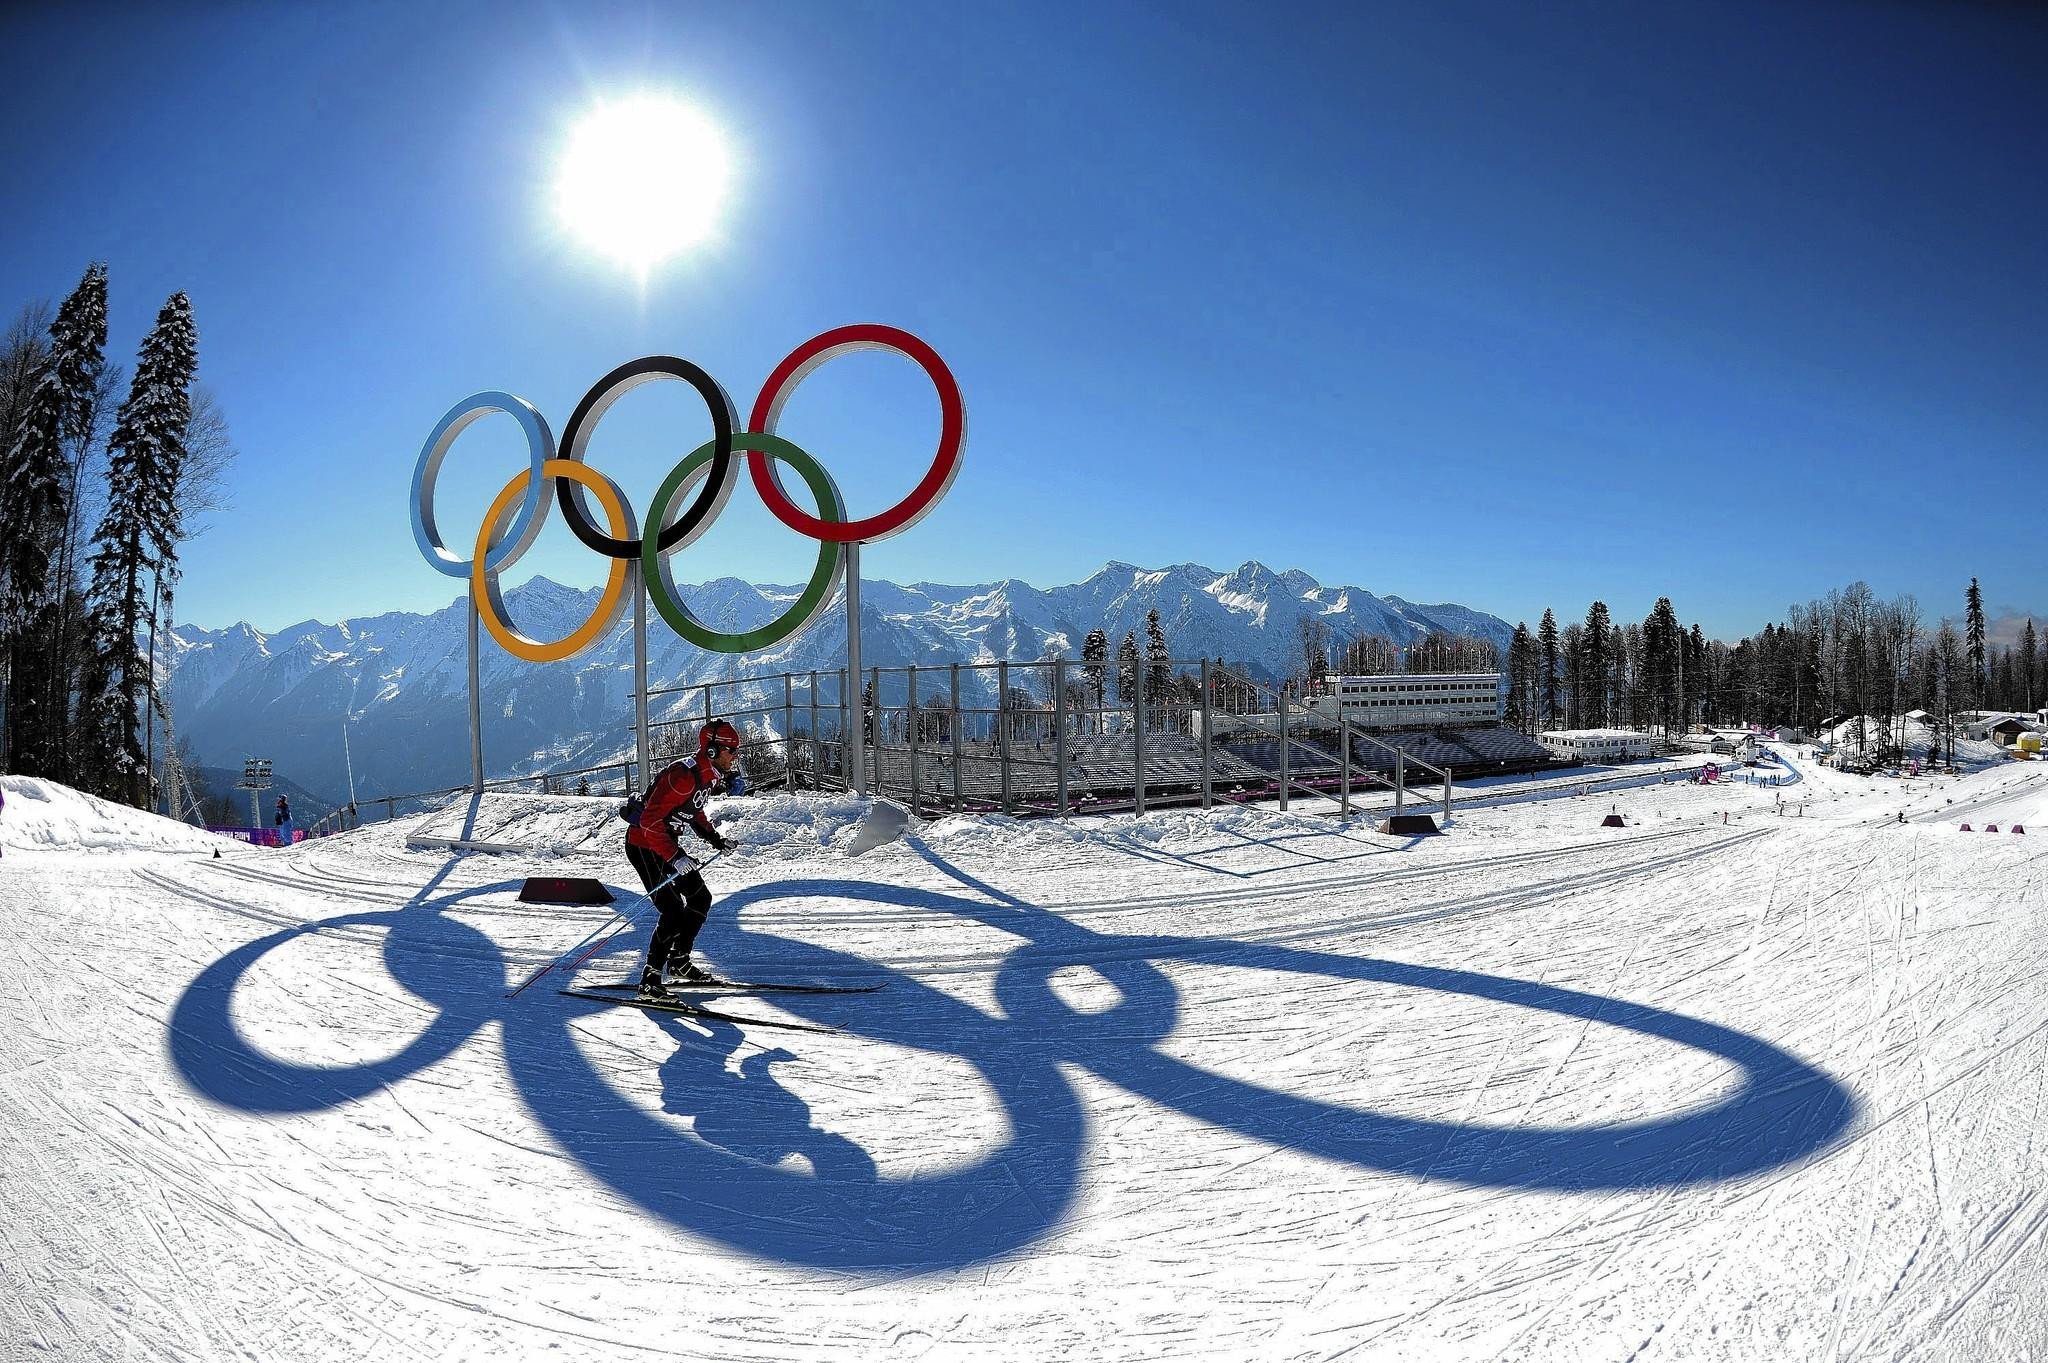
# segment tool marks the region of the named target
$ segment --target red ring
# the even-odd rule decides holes
[[[747,451],[749,473],[761,500],[779,521],[800,533],[821,541],[866,543],[886,538],[914,525],[942,497],[958,471],[964,435],[964,405],[955,379],[936,351],[911,333],[881,324],[855,324],[832,329],[802,344],[780,363],[766,381],[753,407],[748,430],[772,435],[786,397],[809,372],[839,354],[850,350],[880,348],[903,354],[924,369],[937,391],[942,411],[942,427],[936,458],[920,482],[906,497],[882,513],[865,519],[840,522],[825,521],[804,511],[785,494],[773,461],[759,451]]]

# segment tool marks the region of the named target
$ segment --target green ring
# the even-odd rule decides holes
[[[655,609],[679,636],[709,651],[738,654],[768,647],[809,626],[827,602],[843,562],[843,545],[821,540],[818,561],[804,590],[785,614],[749,632],[723,633],[705,626],[684,605],[669,576],[658,540],[672,501],[715,456],[716,439],[700,446],[676,466],[660,486],[650,508],[649,532],[642,537],[643,578]],[[802,476],[817,502],[819,519],[842,524],[846,518],[838,489],[822,465],[795,443],[767,433],[734,433],[731,451],[756,451],[789,464]]]

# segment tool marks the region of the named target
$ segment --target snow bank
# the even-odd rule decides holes
[[[52,781],[20,776],[0,775],[0,797],[4,797],[4,807],[0,807],[0,848],[12,851],[138,850],[187,851],[233,845],[232,840],[153,814],[103,800]]]
[[[749,796],[711,802],[707,811],[735,845],[735,851],[751,858],[796,859],[814,856],[821,849],[848,851],[857,827],[874,801],[852,794],[808,793]],[[924,826],[913,822],[913,832]]]
[[[583,851],[618,851],[627,826],[616,816],[623,802],[619,797],[579,796],[487,791],[478,797],[462,796],[413,824],[407,831],[408,838],[454,839],[526,849],[525,856],[556,857]]]
[[[586,854],[622,858],[627,825],[617,817],[623,802],[619,797],[582,797],[533,793],[487,792],[480,797],[463,796],[409,826],[406,837],[453,839],[527,849],[521,855],[547,858]],[[873,801],[849,794],[779,794],[712,799],[706,810],[743,856],[794,860],[815,855],[822,849],[845,851]],[[693,839],[684,839],[685,850],[703,850]]]
[[[1277,809],[1219,804],[1208,811],[1191,808],[1152,811],[1143,816],[1079,816],[1066,820],[1023,820],[995,814],[946,818],[914,830],[925,843],[953,858],[986,857],[997,863],[1026,862],[1037,853],[1073,852],[1077,848],[1183,850],[1214,845],[1220,833],[1246,844],[1268,843],[1299,836],[1327,837],[1337,826],[1327,809],[1318,813],[1282,812]]]

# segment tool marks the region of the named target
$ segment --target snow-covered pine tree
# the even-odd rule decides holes
[[[1134,632],[1129,632],[1118,646],[1116,663],[1118,697],[1125,704],[1133,704],[1137,697],[1140,652]]]
[[[48,350],[48,333],[54,314],[47,303],[39,301],[23,307],[0,338],[0,453],[7,449],[42,370]],[[12,770],[9,755],[10,630],[5,605],[9,592],[5,553],[0,551],[0,771]],[[11,529],[14,522],[7,503],[10,465],[0,465],[0,533]]]
[[[1108,646],[1106,634],[1101,628],[1091,629],[1085,638],[1082,651],[1082,673],[1093,700],[1094,708],[1100,711],[1106,699]]]
[[[1170,652],[1158,609],[1148,609],[1145,623],[1146,703],[1156,714],[1165,707],[1171,697],[1173,686],[1170,664]]]
[[[0,466],[0,586],[0,637],[5,639],[7,687],[7,761],[15,772],[70,780],[73,774],[58,767],[68,715],[69,672],[58,664],[58,614],[69,585],[53,568],[63,564],[71,502],[69,447],[88,438],[106,340],[106,267],[95,262],[57,312],[42,363],[11,432],[6,433],[6,457]]]
[[[191,412],[190,388],[196,368],[196,335],[188,297],[179,291],[167,301],[141,347],[134,379],[109,443],[109,501],[94,541],[89,598],[97,663],[81,700],[88,770],[82,760],[80,775],[97,792],[143,806],[148,800],[148,775],[140,734],[151,685],[142,630],[154,631],[157,585],[176,580],[176,548],[184,529],[177,497]]]
[[[30,399],[45,368],[54,313],[47,302],[40,301],[24,306],[0,337],[0,454],[9,453]],[[0,464],[0,523],[12,528],[9,503],[12,464]],[[0,643],[4,643],[7,626],[3,608],[9,594],[6,553],[0,549]]]

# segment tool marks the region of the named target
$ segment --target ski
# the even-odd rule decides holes
[[[746,993],[855,994],[878,992],[884,985],[849,986],[797,983],[740,981],[719,979],[702,983],[672,982],[665,986],[672,993],[704,992]],[[637,981],[616,981],[581,986],[589,990],[609,993],[638,991]]]
[[[558,991],[564,996],[589,1000],[611,1005],[635,1007],[644,1011],[665,1013],[739,1025],[837,1035],[836,1029],[816,1025],[735,1015],[681,1001],[671,1003],[646,1001],[631,997],[573,989]]]

